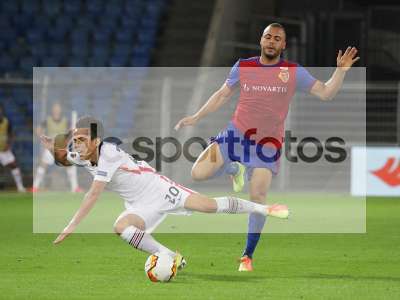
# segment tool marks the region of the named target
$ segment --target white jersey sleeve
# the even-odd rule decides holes
[[[110,182],[114,174],[117,170],[125,161],[126,157],[122,151],[114,144],[108,143],[103,143],[100,152],[98,163],[97,171],[94,177],[94,181],[95,180],[106,182]]]

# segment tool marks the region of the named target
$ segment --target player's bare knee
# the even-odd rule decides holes
[[[142,218],[134,214],[128,214],[124,215],[124,214],[117,218],[117,219],[114,224],[114,232],[117,234],[121,234],[127,227],[132,226],[136,227],[136,228],[144,231],[146,228],[145,223]]]
[[[126,226],[126,224],[122,224],[121,222],[116,221],[114,224],[113,228],[115,233],[119,235],[125,230]]]
[[[250,193],[250,197],[253,202],[261,203],[265,203],[267,194],[267,192],[263,190],[255,190],[257,191],[253,191]]]
[[[206,177],[203,171],[202,173],[198,168],[192,168],[191,172],[191,176],[193,180],[197,181],[201,181],[206,179]]]

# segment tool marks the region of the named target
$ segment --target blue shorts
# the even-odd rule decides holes
[[[277,149],[273,147],[269,147],[265,145],[256,144],[255,141],[245,137],[241,131],[233,125],[230,121],[227,127],[215,137],[211,139],[211,142],[217,142],[224,160],[224,164],[222,168],[226,169],[231,162],[237,161],[241,163],[246,167],[249,179],[254,168],[266,168],[272,171],[273,175],[277,175],[279,168],[279,160],[281,153],[281,149]]]

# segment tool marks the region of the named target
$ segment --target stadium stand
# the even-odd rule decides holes
[[[2,74],[31,76],[30,67],[35,66],[135,66],[148,66],[151,59],[151,50],[154,45],[161,16],[166,4],[165,0],[146,1],[142,0],[126,1],[114,1],[110,2],[102,0],[89,1],[35,0],[3,1],[0,6],[0,49],[4,51],[0,61],[0,70]]]
[[[5,106],[7,115],[12,121],[17,138],[14,147],[17,159],[24,172],[30,173],[32,169],[32,152],[39,149],[32,149],[32,126],[33,112],[37,117],[43,115],[42,101],[32,104],[32,84],[27,84],[33,77],[33,67],[148,67],[152,60],[152,49],[156,43],[156,37],[168,0],[155,0],[151,1],[139,0],[128,1],[122,0],[109,1],[103,0],[19,0],[15,1],[1,1],[0,6],[0,49],[2,53],[0,57],[0,77],[7,78],[8,82],[0,85],[0,100]],[[104,109],[103,103],[112,102],[111,109],[119,113],[122,120],[107,118],[107,122],[124,128],[119,134],[126,134],[134,122],[132,110],[124,110],[123,106],[128,104],[134,107],[138,94],[137,88],[118,93],[111,91],[98,90],[90,94],[87,88],[75,89],[71,92],[65,92],[65,89],[49,85],[47,93],[47,105],[54,101],[61,101],[67,109],[75,109],[79,115],[86,114],[96,115],[101,119],[111,112]],[[71,78],[79,79],[79,72],[71,72]],[[26,78],[23,84],[13,82]],[[39,87],[37,98],[41,96]],[[52,69],[47,70],[52,74]],[[136,80],[135,85],[140,84]]]

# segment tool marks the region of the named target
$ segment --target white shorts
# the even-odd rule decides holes
[[[50,151],[46,149],[44,149],[42,153],[41,160],[41,162],[47,165],[53,165],[55,162],[54,158]]]
[[[7,150],[7,151],[0,152],[0,162],[2,166],[6,166],[7,165],[14,162],[15,161],[15,157],[11,150]]]
[[[146,196],[139,200],[132,202],[125,201],[125,206],[126,210],[117,218],[116,223],[122,218],[129,214],[134,214],[142,218],[145,223],[146,232],[150,233],[165,219],[168,214],[173,214],[190,215],[192,212],[184,207],[187,198],[195,192],[174,182],[168,178],[162,175],[158,175],[160,179],[156,186],[156,189],[152,188],[151,191],[146,191]]]

